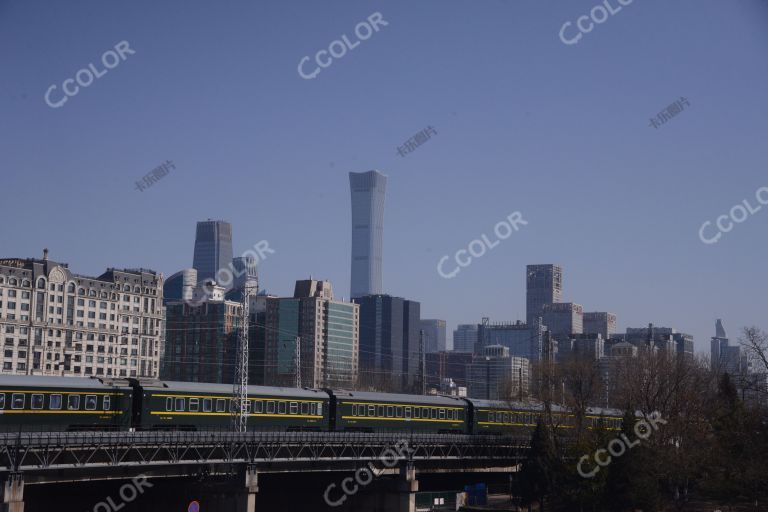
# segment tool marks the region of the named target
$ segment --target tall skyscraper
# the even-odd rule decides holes
[[[562,269],[560,266],[551,264],[543,264],[541,265],[527,265],[526,293],[526,322],[529,326],[534,324],[535,318],[542,316],[542,309],[545,304],[550,304],[562,302]]]
[[[422,319],[420,322],[420,327],[424,332],[425,339],[424,341],[426,353],[432,353],[441,352],[447,350],[446,341],[446,324],[445,320],[433,319]]]
[[[362,173],[349,172],[351,196],[352,224],[351,265],[351,298],[382,293],[382,259],[383,237],[384,203],[386,190],[387,176],[375,170]]]
[[[453,352],[473,353],[477,342],[478,332],[478,328],[477,324],[459,324],[453,332]]]
[[[210,279],[216,280],[218,270],[227,268],[232,262],[232,232],[230,223],[220,220],[210,220],[197,222],[195,245],[194,249],[193,268],[197,270],[199,282]],[[225,283],[228,290],[233,283]]]

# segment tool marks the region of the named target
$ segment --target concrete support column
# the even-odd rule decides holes
[[[238,493],[237,502],[235,512],[255,512],[256,508],[256,495],[258,492],[258,473],[255,468],[250,467],[246,469],[245,478],[245,492]]]
[[[11,473],[8,478],[4,483],[2,508],[2,512],[24,512],[24,502],[23,498],[24,488],[24,481],[21,473]]]
[[[415,469],[413,462],[403,463],[399,469],[399,474],[390,487],[385,499],[386,505],[385,510],[395,512],[416,512],[416,493],[419,487]]]

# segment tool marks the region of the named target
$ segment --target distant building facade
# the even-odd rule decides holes
[[[617,319],[616,315],[608,312],[583,312],[583,333],[588,334],[600,334],[603,339],[610,339],[617,331]]]
[[[511,356],[509,348],[501,345],[485,346],[481,355],[475,355],[469,369],[469,377],[468,396],[472,398],[491,400],[517,400],[528,396],[530,385],[530,365],[528,359],[520,357]]]
[[[359,297],[354,300],[360,307],[360,388],[394,392],[416,392],[421,379],[420,320],[420,303],[397,297],[381,294]]]
[[[360,308],[358,304],[334,300],[330,281],[309,280],[296,281],[294,296],[290,298],[266,298],[265,369],[265,383],[272,385],[293,386],[296,378],[296,345],[299,344],[301,386],[315,388],[330,387],[352,389],[358,379],[360,345]]]
[[[581,305],[572,303],[553,303],[543,305],[542,312],[543,323],[555,337],[564,336],[583,333],[583,309]]]
[[[198,282],[212,279],[218,281],[218,270],[227,269],[232,262],[233,255],[232,244],[232,229],[230,223],[222,220],[210,220],[197,222],[193,261],[193,268],[197,270]],[[227,290],[232,284],[227,283]]]
[[[563,274],[561,266],[550,264],[545,264],[541,265],[527,265],[526,290],[526,323],[532,326],[536,318],[542,316],[542,309],[545,304],[550,304],[562,302],[563,282]]]
[[[466,388],[468,385],[468,371],[473,359],[473,353],[450,351],[442,351],[444,352],[430,353],[426,354],[426,375],[427,389],[443,389],[446,379],[452,380],[457,387],[462,387]]]
[[[424,340],[426,353],[433,353],[445,351],[447,350],[446,338],[446,323],[444,320],[434,319],[420,319],[420,327],[424,334],[425,339]]]
[[[473,353],[477,342],[478,332],[478,324],[459,324],[453,332],[453,352]]]
[[[167,303],[166,308],[166,345],[162,365],[161,378],[167,380],[229,384],[234,383],[234,370],[237,359],[238,339],[241,317],[242,304],[238,302],[219,300],[201,300],[194,303],[180,301]]]
[[[351,196],[352,241],[351,246],[351,299],[367,295],[382,294],[382,281],[383,227],[387,176],[375,170],[361,173],[350,172],[349,176]]]
[[[729,373],[731,376],[736,377],[747,373],[748,369],[748,359],[741,349],[739,345],[731,346],[721,320],[717,318],[716,325],[716,332],[715,336],[711,338],[711,364],[713,371],[720,373]]]
[[[534,324],[530,327],[526,324],[519,321],[515,322],[508,322],[492,323],[487,319],[483,319],[483,323],[478,325],[477,344],[475,354],[484,354],[484,349],[489,346],[500,345],[507,347],[511,356],[523,357],[531,361],[539,361],[544,351],[545,329],[538,319],[534,319]]]
[[[198,284],[197,270],[193,268],[181,270],[172,275],[165,280],[163,288],[163,299],[164,303],[183,301],[191,301],[194,295],[194,291]]]
[[[28,375],[120,377],[158,377],[164,332],[163,279],[161,274],[145,269],[109,269],[97,278],[73,274],[67,265],[49,260],[47,248],[42,259],[26,259],[12,258],[0,259],[0,331],[3,337],[2,373]]]

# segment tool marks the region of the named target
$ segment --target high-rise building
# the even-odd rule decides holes
[[[420,327],[424,334],[425,353],[433,353],[445,351],[447,350],[446,341],[446,323],[444,320],[434,319],[422,319],[420,322]]]
[[[673,328],[665,327],[659,327],[649,323],[649,327],[639,328],[627,328],[626,333],[623,337],[623,341],[631,343],[640,348],[644,346],[652,345],[658,350],[663,350],[670,353],[674,353],[681,357],[693,358],[694,354],[694,340],[692,335],[680,332]],[[614,334],[613,338],[617,338]]]
[[[361,173],[349,173],[351,196],[352,241],[351,246],[351,299],[367,295],[381,294],[383,290],[382,283],[382,262],[384,207],[386,190],[387,176],[375,170]]]
[[[713,370],[719,373],[729,373],[732,377],[736,377],[746,373],[748,368],[748,363],[746,355],[742,353],[740,345],[731,346],[721,320],[717,318],[716,325],[716,335],[711,338],[711,365]]]
[[[562,296],[563,278],[561,266],[550,264],[542,264],[540,265],[527,265],[526,293],[526,323],[532,325],[537,317],[542,316],[542,309],[545,304],[550,304],[562,302]]]
[[[299,343],[299,360],[302,386],[318,388],[325,387],[350,388],[356,384],[358,377],[360,342],[359,333],[360,317],[358,304],[334,300],[330,282],[311,280],[296,281],[294,298],[266,298],[266,310],[265,383],[272,385],[294,386],[296,376],[296,344]]]
[[[583,312],[583,332],[586,334],[601,334],[603,339],[609,339],[617,332],[617,319],[616,315],[608,312]]]
[[[479,354],[483,353],[485,347],[501,345],[508,348],[511,356],[518,357],[523,357],[531,361],[541,361],[544,349],[544,330],[542,325],[537,319],[531,327],[521,321],[492,323],[485,317],[482,324],[478,324],[477,342],[474,353]]]
[[[581,305],[572,303],[551,303],[542,305],[542,313],[543,323],[553,335],[557,338],[574,334],[579,334],[583,333],[583,309]]]
[[[234,370],[237,359],[238,337],[240,326],[242,304],[238,302],[203,298],[195,302],[188,301],[169,302],[166,306],[166,343],[161,372],[161,379],[190,382],[204,382],[230,384],[234,383]]]
[[[477,342],[478,332],[478,328],[477,324],[459,324],[453,332],[453,352],[473,353]]]
[[[226,297],[229,300],[242,301],[244,291],[248,288],[249,294],[256,295],[258,292],[258,272],[256,259],[252,256],[245,256],[233,258],[232,263],[232,270],[233,280],[231,289],[227,292]]]
[[[472,398],[491,400],[517,400],[526,398],[529,392],[530,380],[530,367],[529,360],[521,357],[511,356],[508,348],[500,345],[492,345],[484,347],[482,354],[474,356],[469,372],[468,396]]]
[[[420,302],[380,294],[355,298],[355,302],[360,305],[360,384],[362,388],[393,392],[415,392],[420,382],[421,355],[420,348]]]
[[[226,269],[232,262],[232,231],[230,223],[222,220],[209,220],[197,223],[193,263],[193,268],[197,270],[199,282],[211,279],[217,281],[221,278],[217,274],[219,270]],[[224,283],[228,290],[232,283]]]
[[[10,258],[0,260],[0,330],[4,337],[2,372],[6,374],[63,376],[130,377],[158,377],[164,332],[163,279],[161,274],[145,269],[109,269],[97,278],[73,274],[66,264],[49,260],[47,248],[42,259],[26,259]]]

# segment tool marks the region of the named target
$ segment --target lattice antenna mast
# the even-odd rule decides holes
[[[254,291],[258,292],[258,285],[253,286],[243,285],[242,296],[240,330],[238,344],[238,351],[236,355],[236,360],[231,411],[232,415],[232,427],[234,432],[246,432],[248,415],[248,393],[249,341],[248,337],[249,329],[249,318],[250,298]]]
[[[295,388],[302,388],[301,363],[301,339],[298,335],[295,340],[295,356],[294,354],[295,362]]]

